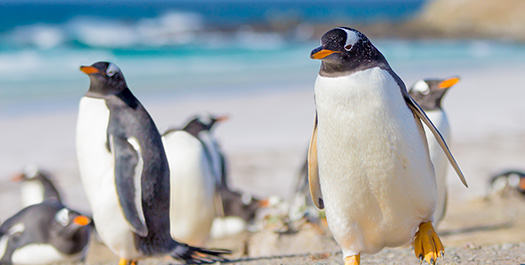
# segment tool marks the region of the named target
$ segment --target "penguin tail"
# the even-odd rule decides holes
[[[186,264],[207,264],[211,263],[228,261],[229,260],[222,255],[232,254],[230,250],[222,249],[210,249],[195,247],[185,244],[180,243],[171,251],[170,256],[176,259],[185,261]]]

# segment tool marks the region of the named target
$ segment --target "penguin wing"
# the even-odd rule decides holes
[[[318,165],[317,140],[317,123],[318,125],[317,113],[316,113],[313,131],[308,153],[308,176],[310,188],[310,192],[314,203],[319,209],[324,209],[324,204],[322,196],[319,178]]]
[[[423,122],[430,130],[443,150],[449,161],[455,170],[460,179],[465,186],[468,187],[466,180],[455,159],[451,153],[444,139],[440,133],[421,108],[410,96],[405,90],[401,90],[404,91],[403,95],[408,106],[415,116]]]
[[[110,140],[115,159],[115,183],[120,205],[126,219],[131,226],[133,231],[140,236],[145,237],[148,233],[148,229],[146,224],[142,206],[142,191],[141,187],[143,163],[140,151],[140,146],[135,138],[124,138],[111,135]]]

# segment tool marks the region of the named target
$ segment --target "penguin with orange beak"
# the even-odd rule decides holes
[[[76,140],[77,156],[81,178],[91,208],[98,233],[103,241],[120,259],[119,265],[136,264],[142,258],[168,255],[189,263],[200,263],[224,260],[221,256],[230,252],[222,250],[211,250],[190,246],[175,239],[170,236],[170,185],[170,171],[160,135],[154,122],[144,107],[128,88],[122,72],[115,64],[108,62],[97,62],[89,66],[83,66],[79,69],[90,77],[90,87],[80,102],[78,115]],[[174,218],[186,218],[180,214]]]
[[[54,200],[49,200],[41,203],[32,205],[23,209],[15,215],[5,221],[0,227],[0,264],[47,264],[63,262],[70,262],[82,260],[85,256],[91,232],[92,222],[90,218],[68,208],[63,205],[58,201]]]
[[[451,139],[450,126],[446,113],[442,105],[443,98],[450,88],[460,81],[459,76],[446,79],[425,79],[417,81],[410,87],[409,92],[410,96],[418,103],[446,141],[450,143]],[[433,164],[436,178],[437,190],[437,199],[436,208],[434,214],[434,226],[437,228],[445,216],[447,204],[447,187],[446,181],[448,165],[447,159],[441,148],[429,129],[425,126],[425,132],[429,149],[430,158]]]

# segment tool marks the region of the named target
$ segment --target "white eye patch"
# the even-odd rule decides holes
[[[357,34],[356,32],[343,28],[338,28],[341,30],[345,31],[347,36],[346,41],[344,46],[345,50],[349,51],[359,40],[360,38]]]
[[[110,63],[106,71],[107,76],[111,77],[112,76],[116,73],[121,71],[120,70],[116,65],[115,65],[111,63]]]
[[[67,226],[69,223],[69,210],[65,208],[59,210],[55,216],[55,220],[61,224],[63,226]]]
[[[428,84],[423,80],[419,80],[419,81],[415,83],[412,90],[416,91],[424,95],[428,95],[430,92],[430,88]]]
[[[38,172],[38,167],[35,165],[29,165],[24,168],[23,173],[27,178],[31,179],[36,177]]]

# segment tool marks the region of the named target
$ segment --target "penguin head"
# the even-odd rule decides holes
[[[387,63],[381,53],[375,48],[367,37],[362,33],[355,29],[346,27],[339,27],[326,32],[321,39],[321,46],[311,51],[310,58],[323,60],[320,73],[326,76],[338,76],[355,71],[373,64],[382,63]]]
[[[90,225],[91,226],[92,222],[91,218],[88,217],[64,207],[56,212],[50,228],[52,234],[65,238],[73,237],[77,233],[84,233],[89,230]]]
[[[438,109],[441,109],[442,100],[444,96],[448,89],[455,85],[461,79],[458,77],[454,77],[447,79],[426,79],[420,80],[415,83],[410,87],[409,92],[410,96],[426,111]]]
[[[40,181],[44,179],[49,179],[49,177],[47,173],[41,171],[36,165],[29,165],[25,167],[24,167],[23,171],[19,174],[15,175],[11,180],[15,182],[24,181],[40,180]]]
[[[216,116],[209,114],[199,114],[201,115],[197,115],[190,120],[183,129],[184,130],[193,134],[197,134],[201,131],[209,131],[214,127],[215,123],[228,120],[228,116],[225,115],[221,116]]]
[[[90,80],[90,87],[88,92],[91,96],[95,96],[102,97],[108,95],[117,94],[128,88],[127,87],[124,77],[121,71],[115,64],[108,62],[97,62],[89,66],[81,66],[80,70],[89,76]]]

